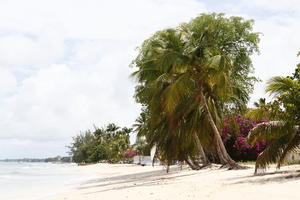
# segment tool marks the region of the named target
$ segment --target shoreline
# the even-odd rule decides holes
[[[92,174],[85,174],[89,171],[83,172],[73,164],[42,163],[18,162],[1,162],[0,165],[1,172],[0,175],[0,186],[1,184],[0,193],[0,199],[17,200],[42,200],[47,199],[55,195],[65,192],[70,191],[84,180],[94,177]]]
[[[153,199],[162,200],[209,199],[207,200],[228,199],[240,199],[247,200],[272,198],[272,200],[293,199],[299,199],[300,195],[297,190],[300,186],[300,165],[283,166],[280,171],[276,171],[274,165],[264,174],[254,176],[254,165],[246,165],[251,168],[240,170],[233,170],[219,169],[219,165],[213,165],[212,168],[195,171],[191,170],[185,165],[181,171],[179,166],[172,166],[169,174],[167,174],[163,166],[141,166],[126,164],[94,164],[96,165],[80,166],[82,172],[95,174],[95,177],[86,180],[77,185],[75,190],[54,196],[47,200],[79,200],[114,199],[123,200],[127,199],[140,200],[138,199],[148,200]]]

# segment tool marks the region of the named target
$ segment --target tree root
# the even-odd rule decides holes
[[[251,168],[247,166],[243,166],[235,163],[235,164],[230,165],[232,164],[225,164],[220,167],[220,169],[228,168],[226,169],[230,170],[240,170],[247,169]]]
[[[206,164],[202,164],[204,165],[200,166],[200,169],[207,169],[212,167],[212,164],[210,163]]]

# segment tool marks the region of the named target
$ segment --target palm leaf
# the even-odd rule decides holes
[[[177,78],[173,83],[168,85],[162,94],[163,104],[165,111],[169,114],[173,113],[176,107],[177,106],[178,106],[183,98],[190,95],[189,92],[191,91],[193,84],[188,74],[183,74]]]
[[[291,137],[289,136],[291,135],[283,135],[275,140],[270,144],[266,147],[266,148],[257,158],[256,164],[255,167],[255,175],[258,171],[258,169],[266,169],[267,165],[274,163],[275,163],[279,160],[287,146],[288,143]]]
[[[261,120],[265,120],[269,118],[269,114],[270,115],[268,110],[267,109],[259,108],[254,108],[256,109],[251,109],[247,112],[245,116],[248,118],[249,118],[253,119],[257,121]]]
[[[297,81],[293,80],[289,78],[276,76],[276,77],[271,78],[267,83],[266,93],[267,92],[271,94],[274,94],[275,96],[280,95],[286,92],[291,91],[297,85],[298,85]]]
[[[256,126],[251,130],[250,130],[247,140],[248,138],[248,142],[253,145],[254,144],[258,142],[263,140],[268,141],[279,138],[284,135],[288,135],[294,132],[295,131],[295,127],[290,124],[286,122],[280,121],[270,121],[272,122],[267,122],[261,123]]]

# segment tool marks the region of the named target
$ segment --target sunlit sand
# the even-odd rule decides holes
[[[189,170],[186,166],[180,171],[180,167],[174,166],[168,174],[162,166],[155,166],[154,168],[150,166],[122,165],[97,164],[88,166],[81,167],[83,171],[95,172],[95,177],[87,181],[82,182],[77,189],[72,192],[64,194],[51,198],[53,200],[114,199],[122,200],[123,199],[164,200],[207,199],[211,200],[228,199],[241,199],[245,200],[268,199],[276,200],[291,199],[299,199],[300,197],[298,190],[300,186],[300,176],[298,170],[300,170],[300,165],[294,165],[283,167],[278,171],[273,167],[269,168],[264,174],[253,176],[254,166],[244,170],[233,170],[219,169],[219,166],[215,165],[208,169],[197,171]]]

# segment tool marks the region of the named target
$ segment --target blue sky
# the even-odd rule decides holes
[[[109,122],[114,122],[122,126],[130,126],[138,115],[140,107],[133,100],[134,87],[135,83],[129,76],[133,69],[129,68],[130,63],[136,55],[136,47],[157,30],[175,26],[192,18],[203,12],[222,12],[229,16],[234,15],[255,20],[254,30],[262,33],[260,45],[260,55],[253,55],[253,62],[255,69],[255,74],[263,81],[256,85],[252,98],[252,102],[264,95],[264,86],[267,79],[276,75],[287,75],[293,72],[295,66],[300,60],[295,56],[299,50],[300,20],[299,21],[300,3],[295,0],[288,0],[284,1],[274,0],[231,1],[205,0],[130,0],[126,1],[118,0],[47,0],[43,1],[35,0],[0,0],[0,108],[1,112],[0,121],[0,158],[39,157],[62,155],[67,151],[65,147],[79,131],[88,129],[94,126],[101,126]]]

